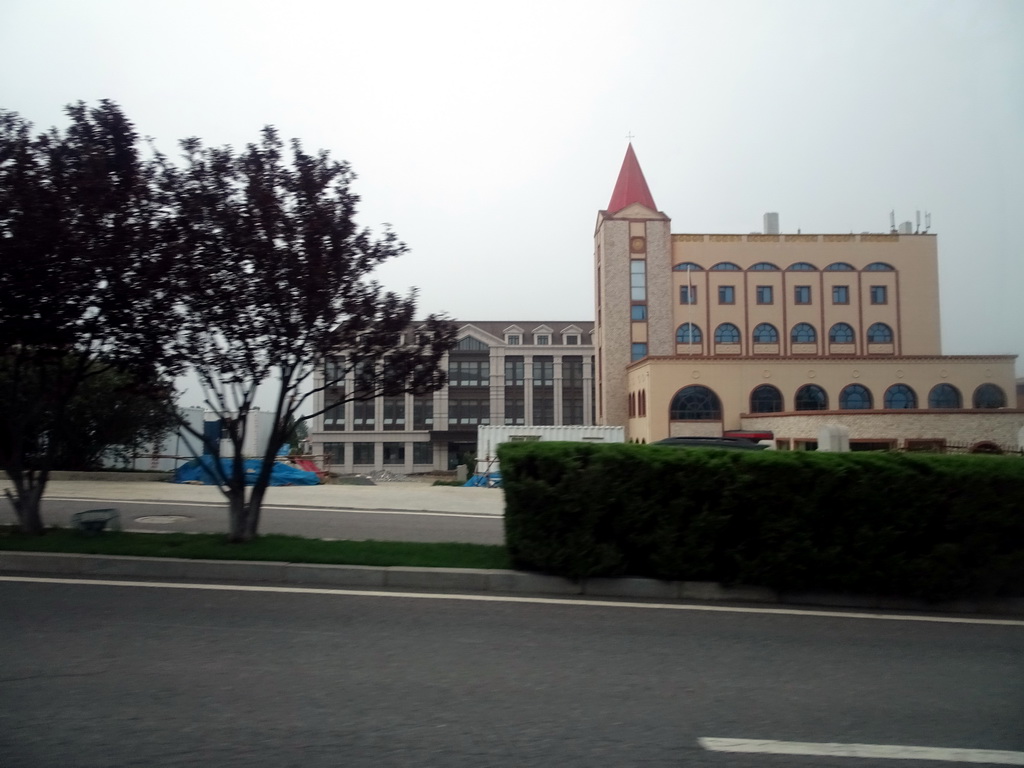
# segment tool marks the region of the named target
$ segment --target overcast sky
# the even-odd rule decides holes
[[[111,97],[168,154],[185,135],[238,146],[255,139],[264,123],[353,164],[364,225],[390,223],[412,251],[378,273],[387,288],[419,287],[421,313],[444,312],[460,320],[593,319],[592,258],[595,214],[608,203],[630,132],[657,206],[673,219],[673,232],[747,232],[759,230],[764,211],[778,211],[783,233],[888,231],[890,209],[901,222],[929,210],[939,247],[945,354],[1024,354],[1024,238],[1013,222],[1024,216],[1024,1],[819,0],[570,2],[394,2],[218,0],[0,0],[0,106],[20,113],[41,128],[64,123],[62,105]]]

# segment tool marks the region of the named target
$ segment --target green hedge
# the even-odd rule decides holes
[[[498,450],[506,499],[506,542],[515,567],[577,578],[628,575],[674,580],[706,580],[772,587],[784,591],[820,590],[939,599],[963,596],[1024,596],[1024,461],[1017,457],[916,455],[880,453],[752,452],[631,445],[539,442],[504,444]]]

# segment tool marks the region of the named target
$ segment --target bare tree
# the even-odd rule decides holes
[[[220,418],[231,455],[222,463],[220,441],[206,441],[214,473],[229,503],[230,541],[245,541],[257,536],[261,508],[276,456],[301,408],[313,394],[314,373],[341,349],[360,372],[360,399],[406,391],[429,392],[444,384],[439,362],[455,341],[455,328],[446,319],[432,316],[419,323],[416,334],[404,335],[413,324],[415,294],[402,297],[387,291],[369,277],[376,266],[408,250],[389,229],[378,238],[355,223],[357,197],[351,190],[354,175],[347,164],[331,159],[325,151],[309,155],[295,139],[286,150],[275,129],[266,127],[259,141],[238,152],[229,147],[209,148],[196,139],[183,140],[181,163],[158,157],[163,206],[171,212],[164,238],[175,254],[176,301],[169,313],[179,331],[173,348],[200,382],[205,406]],[[262,467],[255,477],[246,477],[243,457],[258,392],[270,391],[274,421],[262,449]],[[183,424],[200,441],[204,436]]]
[[[0,464],[14,483],[14,493],[6,492],[24,532],[43,533],[40,501],[50,474],[55,447],[65,444],[68,427],[67,409],[86,380],[110,369],[139,373],[142,379],[154,380],[173,371],[166,353],[170,329],[161,314],[169,291],[169,256],[160,246],[158,221],[164,213],[153,194],[152,166],[140,156],[138,134],[116,104],[106,100],[91,109],[81,102],[65,108],[71,125],[33,136],[31,125],[14,113],[0,110],[0,368],[0,401],[4,410],[0,423]]]

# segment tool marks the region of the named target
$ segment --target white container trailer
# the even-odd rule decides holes
[[[499,444],[508,442],[553,441],[608,443],[625,443],[625,432],[623,427],[609,426],[558,426],[494,425],[492,426],[478,426],[476,475],[485,475],[499,471],[497,452]]]

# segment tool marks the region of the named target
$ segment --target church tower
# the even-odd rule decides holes
[[[629,143],[607,210],[598,213],[595,235],[595,284],[596,422],[603,425],[627,426],[628,416],[627,367],[633,362],[648,356],[674,355],[672,297],[666,292],[664,276],[671,273],[671,223],[667,216],[658,211],[633,148]]]

